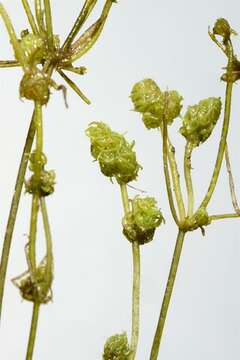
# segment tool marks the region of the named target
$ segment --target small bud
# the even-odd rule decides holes
[[[122,222],[123,226],[123,233],[127,239],[131,242],[137,241],[141,245],[152,241],[156,228],[162,224],[163,218],[161,211],[157,208],[157,204],[155,198],[149,197],[141,198],[137,196],[131,202],[132,209],[124,217]]]
[[[40,63],[42,61],[46,54],[46,50],[44,41],[39,35],[31,34],[33,33],[28,33],[28,29],[27,31],[23,31],[21,34],[22,39],[20,41],[20,45],[25,55],[28,64],[32,65],[36,65]]]
[[[220,115],[221,109],[221,102],[220,98],[211,97],[200,101],[197,105],[189,106],[185,115],[183,119],[183,125],[180,129],[180,133],[185,137],[187,141],[191,142],[195,146],[199,146],[199,144],[205,142],[211,134],[215,126]]]
[[[40,179],[37,178],[35,174],[31,176],[31,177],[25,184],[25,186],[26,192],[32,194],[37,193],[41,195],[42,197],[50,195],[54,192],[54,188],[56,176],[55,172],[52,170],[48,171],[44,170],[41,171]]]
[[[86,133],[90,139],[91,145],[91,154],[99,163],[101,171],[104,175],[111,178],[115,177],[118,183],[127,183],[131,181],[136,179],[139,169],[141,168],[136,159],[136,155],[133,149],[134,143],[131,144],[127,142],[123,135],[117,133],[112,131],[106,124],[99,122],[94,122],[87,128]]]
[[[44,258],[36,269],[33,275],[29,270],[25,272],[19,276],[11,280],[13,283],[20,291],[22,298],[28,301],[40,303],[45,304],[52,300],[52,296],[51,285],[47,284],[46,279],[46,258]],[[53,274],[52,277],[53,279]],[[52,283],[52,278],[51,281]]]
[[[158,104],[159,98],[161,95],[161,91],[157,84],[151,79],[144,79],[134,85],[130,96],[132,101],[133,102],[135,111],[142,113],[149,112],[155,114],[159,113]]]
[[[214,25],[213,29],[213,33],[216,35],[222,36],[224,40],[229,40],[231,35],[231,33],[236,34],[236,32],[235,31],[231,29],[230,25],[227,20],[223,18],[218,18],[220,19],[217,19]]]
[[[201,228],[204,235],[203,229],[203,225],[204,226],[210,225],[211,221],[207,212],[205,208],[201,208],[196,211],[196,212],[192,217],[187,219],[186,222],[185,226],[188,232],[189,231],[193,231],[199,228]]]
[[[42,169],[43,169],[47,162],[47,158],[45,154],[42,152],[40,159],[39,161],[36,156],[36,152],[35,150],[31,153],[29,161],[30,163],[29,168],[32,172],[36,172],[39,168]]]
[[[128,360],[129,358],[130,352],[131,354],[126,333],[121,333],[123,334],[117,334],[108,338],[105,344],[104,349],[103,360]]]
[[[21,98],[25,98],[29,100],[37,101],[42,105],[43,105],[47,104],[50,96],[49,85],[50,85],[49,80],[46,74],[45,74],[39,70],[30,71],[25,73],[20,83],[20,89],[19,87],[20,96]]]
[[[140,112],[143,116],[142,118],[145,125],[148,129],[153,128],[159,128],[164,119],[170,126],[174,119],[179,116],[182,106],[181,104],[182,98],[178,93],[178,92],[174,90],[162,92],[154,81],[150,79],[146,79],[142,81],[135,84],[131,93],[131,98],[133,102],[135,111]]]

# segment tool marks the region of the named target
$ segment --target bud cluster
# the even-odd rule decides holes
[[[195,147],[204,142],[208,139],[212,132],[219,118],[221,111],[221,102],[220,98],[211,97],[200,101],[197,105],[189,106],[183,118],[183,124],[180,129],[180,133],[186,138],[186,140],[193,144]]]
[[[121,333],[123,334],[118,334],[114,335],[107,339],[104,348],[103,360],[129,360],[130,350],[126,333]]]
[[[104,123],[100,122],[92,122],[85,132],[90,139],[91,145],[91,153],[94,159],[98,160],[100,167],[102,173],[106,176],[111,178],[115,177],[119,184],[131,182],[137,178],[138,172],[141,167],[137,162],[136,157],[136,153],[133,151],[134,143],[128,143],[123,135],[113,131]]]
[[[134,110],[141,113],[143,121],[147,129],[155,128],[159,128],[164,120],[170,125],[172,124],[173,120],[179,116],[182,108],[181,102],[183,98],[179,94],[178,92],[174,90],[166,91],[162,92],[156,83],[151,79],[144,79],[134,85],[131,94],[131,99],[134,105]]]
[[[124,217],[122,221],[123,227],[123,233],[127,239],[131,242],[137,241],[141,245],[152,241],[156,228],[162,224],[163,218],[161,211],[157,207],[157,202],[153,197],[149,197],[141,198],[137,196],[131,202],[131,211],[127,213]]]

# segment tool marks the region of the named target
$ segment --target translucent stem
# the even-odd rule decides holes
[[[27,351],[26,360],[32,360],[33,356],[33,352],[35,343],[37,329],[39,314],[40,304],[38,303],[34,303],[33,307],[33,311],[32,316],[30,333],[29,338]]]
[[[46,23],[46,28],[49,44],[50,51],[54,49],[53,30],[52,19],[51,9],[50,0],[44,0],[45,15]]]
[[[193,147],[191,143],[189,142],[187,142],[185,147],[184,162],[184,173],[187,191],[188,201],[188,215],[190,218],[193,214],[194,202],[194,194],[192,181],[191,172],[191,158]]]
[[[131,341],[130,348],[131,352],[129,360],[134,360],[136,355],[137,348],[139,336],[139,317],[140,311],[139,307],[140,301],[140,247],[137,241],[132,243],[133,268],[133,274],[132,297],[132,322]],[[130,210],[130,207],[127,190],[126,184],[121,184],[121,193],[125,216]]]
[[[230,158],[228,148],[228,146],[226,142],[225,153],[225,160],[228,174],[229,180],[230,193],[231,193],[232,204],[234,209],[237,214],[240,214],[240,210],[236,194],[235,186],[234,181],[233,174],[232,174]]]
[[[151,351],[150,360],[157,360],[163,331],[166,318],[173,289],[176,277],[179,262],[185,236],[185,232],[179,230],[173,257],[168,279],[162,304],[159,318],[153,342]]]
[[[22,0],[22,3],[30,25],[33,33],[36,34],[38,34],[38,29],[33,15],[29,4],[28,1],[29,0]]]
[[[0,320],[1,318],[3,300],[4,288],[9,257],[12,240],[13,232],[15,224],[21,193],[24,180],[26,172],[28,161],[32,146],[35,133],[35,129],[34,112],[32,118],[30,125],[25,143],[18,172],[16,181],[14,194],[13,196],[6,229],[3,246],[0,268]]]

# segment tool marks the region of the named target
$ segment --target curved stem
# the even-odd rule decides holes
[[[139,317],[140,311],[139,307],[140,301],[140,246],[136,241],[132,243],[133,268],[133,274],[132,297],[132,320],[131,341],[130,348],[131,352],[130,355],[129,360],[134,360],[136,355],[137,348],[139,336]],[[130,210],[130,207],[127,190],[126,184],[120,184],[122,200],[124,209],[125,216]]]
[[[51,285],[52,281],[52,265],[53,260],[52,249],[52,239],[50,227],[47,210],[45,199],[46,198],[41,197],[40,202],[43,221],[44,229],[46,240],[46,251],[47,255],[46,258],[46,288],[49,289]]]
[[[240,214],[240,210],[236,194],[235,186],[234,181],[233,174],[232,174],[230,158],[228,149],[228,145],[226,142],[225,153],[225,160],[228,174],[229,180],[229,186],[231,195],[232,203],[234,209],[237,214]]]
[[[19,168],[15,186],[15,190],[13,196],[7,224],[4,240],[2,253],[0,267],[0,320],[1,318],[2,306],[3,300],[4,288],[6,277],[7,268],[12,239],[19,203],[23,184],[29,157],[31,150],[35,133],[35,129],[34,112],[32,118],[30,125],[24,147]]]
[[[193,145],[189,142],[187,142],[185,147],[184,162],[184,175],[186,184],[188,200],[188,215],[190,218],[193,214],[194,202],[194,194],[192,181],[191,172],[191,157],[193,149]]]
[[[168,135],[168,158],[171,174],[173,185],[174,192],[176,197],[176,202],[177,204],[180,221],[183,221],[185,217],[185,208],[184,204],[183,199],[180,182],[180,177],[179,173],[176,159],[175,154],[175,149],[170,140]],[[161,127],[162,137],[163,135],[163,127]]]
[[[206,208],[211,199],[216,186],[220,171],[224,155],[225,150],[228,131],[231,111],[231,101],[232,97],[233,81],[228,81],[227,83],[225,97],[224,118],[221,136],[221,139],[219,145],[217,157],[215,164],[214,170],[212,176],[207,192],[199,208]],[[228,45],[229,57],[228,61],[227,72],[231,74],[233,58],[233,51],[231,41]]]
[[[33,311],[32,316],[30,333],[29,338],[27,351],[26,360],[32,360],[34,347],[36,336],[37,327],[39,315],[40,304],[38,303],[34,303],[33,307]]]
[[[158,355],[162,336],[165,322],[173,289],[177,271],[182,248],[185,235],[185,232],[179,230],[176,243],[173,257],[167,283],[161,309],[159,318],[153,342],[151,351],[150,360],[157,360]]]
[[[179,223],[175,207],[174,203],[172,190],[171,187],[171,183],[168,166],[168,134],[167,125],[166,121],[163,121],[163,134],[162,132],[163,138],[163,158],[164,172],[166,185],[169,203],[172,215],[176,224],[179,225]]]

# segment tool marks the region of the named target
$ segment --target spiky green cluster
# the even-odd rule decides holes
[[[127,183],[137,178],[138,172],[141,167],[137,162],[136,157],[136,153],[133,151],[134,143],[128,143],[123,135],[113,131],[105,123],[99,122],[92,122],[85,132],[90,139],[91,145],[91,153],[94,159],[98,160],[100,167],[102,173],[106,176],[111,178],[115,177],[118,183]]]
[[[123,334],[117,334],[108,338],[105,344],[104,349],[103,360],[129,360],[130,350],[126,333],[121,333]]]
[[[151,79],[144,79],[134,85],[131,94],[131,98],[134,105],[134,110],[141,113],[143,121],[145,125],[148,129],[155,128],[159,128],[163,120],[164,120],[170,125],[175,118],[179,116],[182,106],[181,104],[182,98],[178,93],[178,92],[174,90],[162,92],[156,83]]]
[[[131,202],[131,211],[127,213],[124,217],[122,222],[123,226],[123,233],[130,242],[136,241],[140,244],[144,244],[149,242],[153,239],[154,233],[156,229],[163,221],[163,217],[161,211],[158,209],[156,200],[152,197],[141,198],[137,196]]]
[[[204,142],[208,139],[212,132],[216,124],[221,112],[221,102],[220,98],[211,97],[200,101],[197,105],[189,106],[185,115],[184,115],[182,127],[180,129],[180,133],[190,142],[195,146],[199,146],[199,144]]]

